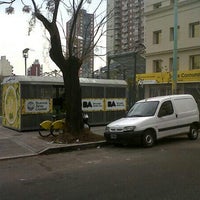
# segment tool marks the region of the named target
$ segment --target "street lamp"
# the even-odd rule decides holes
[[[22,52],[23,56],[25,60],[25,75],[26,77],[27,65],[27,61],[29,48],[25,48]]]

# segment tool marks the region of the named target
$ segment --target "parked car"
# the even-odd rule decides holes
[[[125,144],[140,143],[146,147],[150,147],[154,145],[156,140],[169,136],[181,134],[187,134],[189,139],[194,140],[198,138],[198,131],[200,127],[199,116],[199,112],[197,104],[195,100],[192,95],[186,94],[176,95],[162,96],[144,99],[137,102],[134,105],[128,112],[126,117],[115,121],[107,125],[105,131],[104,135],[107,141],[107,142],[115,144]]]

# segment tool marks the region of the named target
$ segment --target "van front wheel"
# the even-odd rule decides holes
[[[198,137],[198,130],[197,126],[193,125],[191,125],[190,128],[190,132],[188,134],[188,138],[191,140],[196,140]]]
[[[150,130],[148,130],[144,132],[142,139],[142,143],[144,147],[152,147],[154,145],[155,141],[155,134]]]

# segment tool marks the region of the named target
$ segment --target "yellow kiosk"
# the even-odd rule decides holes
[[[31,81],[26,81],[28,80],[26,77],[22,78],[10,77],[3,80],[2,87],[2,125],[9,128],[15,129],[20,131],[27,130],[37,129],[39,124],[43,118],[50,117],[52,114],[53,109],[52,108],[52,99],[48,95],[44,98],[40,96],[40,93],[36,94],[35,90],[37,89],[35,83]],[[32,97],[34,93],[34,98]]]
[[[52,115],[56,114],[59,120],[65,116],[63,106],[64,108],[64,98],[65,92],[62,77],[47,77],[25,76],[12,76],[4,79],[2,85],[2,126],[20,131],[33,130],[37,130],[41,122],[48,119],[52,119]],[[82,108],[89,116],[89,123],[92,125],[106,124],[125,115],[126,107],[127,83],[123,80],[114,80],[98,79],[80,78],[80,81],[82,93]]]

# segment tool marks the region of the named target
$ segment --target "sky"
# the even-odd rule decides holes
[[[36,26],[33,30],[29,36],[28,33],[28,23],[30,18],[30,14],[26,14],[21,11],[22,7],[20,4],[19,7],[21,9],[16,9],[14,14],[10,15],[5,13],[5,8],[1,4],[0,9],[0,50],[0,56],[6,56],[6,58],[10,63],[13,67],[14,74],[19,75],[25,75],[25,61],[23,57],[22,51],[26,48],[30,49],[28,53],[27,64],[27,68],[31,66],[36,59],[43,65],[43,72],[49,72],[58,69],[54,63],[51,60],[48,55],[48,42],[45,38],[44,30],[45,30],[41,23],[37,20]],[[102,59],[96,57],[95,60],[94,70],[98,69],[101,67],[105,66],[105,61],[102,61]],[[101,45],[105,45],[105,41],[101,41]],[[99,53],[103,53],[102,51],[106,51],[101,49]]]

